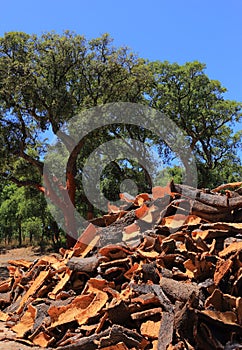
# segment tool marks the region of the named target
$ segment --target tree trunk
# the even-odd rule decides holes
[[[59,243],[60,236],[59,233],[59,228],[56,222],[56,221],[53,220],[51,223],[51,231],[52,241],[54,245],[58,245]]]
[[[75,193],[76,189],[75,182],[75,177],[68,172],[67,185],[65,188],[56,177],[54,181],[56,187],[57,185],[62,195],[60,196],[56,190],[50,180],[51,176],[50,174],[45,174],[45,183],[47,188],[42,191],[49,197],[53,204],[57,206],[62,211],[65,225],[64,231],[65,229],[66,235],[67,247],[70,248],[74,246],[78,238],[77,231],[76,221],[74,212],[75,210]]]
[[[64,214],[64,216],[66,228],[67,247],[70,248],[74,246],[78,238],[77,231],[76,223],[76,219],[74,214],[75,202],[76,187],[75,178],[74,174],[70,172],[67,172],[67,186],[68,195],[70,200],[73,205],[73,208],[71,205],[67,205],[67,208]]]
[[[65,224],[65,230],[66,234],[67,246],[68,248],[72,248],[75,244],[77,241],[78,237],[77,233],[76,220],[74,212],[74,207],[68,206],[64,212],[63,212]]]
[[[94,217],[94,207],[88,200],[88,207],[87,220],[92,220]]]
[[[75,206],[75,198],[76,190],[75,175],[73,173],[69,172],[67,172],[67,180],[66,185],[68,192],[69,197],[73,205]]]
[[[30,231],[29,236],[30,244],[32,244],[33,239],[33,235],[32,231]]]
[[[22,231],[21,220],[18,220],[18,237],[19,247],[23,246],[22,245]]]

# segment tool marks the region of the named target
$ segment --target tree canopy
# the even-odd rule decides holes
[[[215,185],[215,181],[221,181],[218,176],[212,181],[211,174],[215,177],[215,172],[224,168],[225,163],[233,158],[234,171],[238,160],[237,150],[241,148],[241,131],[234,133],[233,130],[234,123],[241,121],[241,104],[235,101],[227,100],[224,97],[226,90],[219,81],[209,79],[205,72],[206,65],[196,61],[180,65],[167,62],[155,62],[150,64],[153,72],[156,84],[151,93],[151,99],[150,103],[152,107],[157,108],[169,116],[179,127],[185,131],[190,140],[190,146],[196,156],[200,179],[200,186],[204,186]]]
[[[186,134],[197,162],[200,186],[214,186],[230,178],[237,181],[241,176],[241,163],[237,151],[241,145],[241,132],[233,132],[233,125],[241,120],[241,103],[225,99],[226,89],[217,81],[209,79],[205,72],[206,66],[199,62],[189,62],[182,65],[166,62],[151,62],[139,57],[126,47],[114,47],[108,33],[97,39],[88,40],[83,36],[68,31],[60,35],[53,32],[39,36],[18,32],[6,33],[0,40],[0,144],[1,176],[8,183],[13,182],[18,186],[29,186],[40,192],[47,192],[43,185],[43,163],[48,144],[46,137],[50,130],[56,135],[65,124],[75,115],[89,108],[113,102],[128,102],[144,104],[162,112],[174,121]],[[71,154],[67,169],[66,183],[62,187],[70,197],[73,204],[81,210],[94,212],[81,187],[79,179],[86,159],[92,150],[102,143],[118,137],[136,139],[150,146],[154,145],[158,148],[160,156],[167,162],[173,155],[163,140],[155,138],[148,130],[140,129],[131,125],[111,125],[94,131],[82,140],[75,152]],[[149,190],[150,183],[145,169],[134,163],[128,163],[126,159],[118,159],[107,166],[101,178],[103,192],[109,197],[116,198],[120,181],[131,177],[137,181],[139,190]],[[67,234],[75,231],[74,216],[71,220],[64,216],[68,207],[56,201],[55,205],[62,205],[63,216],[66,220]],[[20,158],[22,173],[15,170]],[[74,241],[69,237],[69,247]],[[170,169],[165,176],[174,173]],[[10,190],[17,191],[16,186]]]

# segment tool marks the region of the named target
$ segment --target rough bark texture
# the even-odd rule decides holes
[[[152,195],[142,194],[134,198],[123,194],[124,205],[119,209],[110,207],[110,213],[92,222],[81,235],[78,241],[72,249],[60,250],[62,257],[47,256],[31,262],[22,259],[10,261],[9,277],[0,282],[0,319],[14,332],[2,334],[5,340],[17,336],[19,341],[48,348],[56,348],[60,350],[101,349],[105,350],[148,349],[166,350],[187,349],[191,350],[224,349],[240,349],[242,341],[242,250],[241,191],[236,190],[222,195],[216,191],[204,191],[171,183],[169,187],[153,189]]]

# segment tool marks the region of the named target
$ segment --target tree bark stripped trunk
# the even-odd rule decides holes
[[[65,212],[63,213],[67,230],[67,244],[68,248],[70,248],[74,246],[77,240],[77,232],[76,221],[74,212],[75,204],[76,185],[75,181],[75,177],[73,173],[74,172],[71,172],[67,171],[67,178],[66,187],[68,194],[70,200],[73,206],[68,205]]]
[[[75,184],[75,178],[70,174],[68,174],[67,182],[67,186],[65,188],[55,177],[54,180],[55,186],[57,186],[61,194],[59,194],[53,189],[53,185],[50,180],[50,175],[44,174],[44,178],[45,182],[47,188],[41,188],[45,195],[51,200],[53,204],[57,206],[62,212],[64,220],[67,243],[67,247],[69,248],[73,247],[77,240],[77,229],[75,215],[75,193],[76,189]]]

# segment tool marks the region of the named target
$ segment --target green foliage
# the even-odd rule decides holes
[[[40,217],[30,217],[32,218],[28,218],[23,222],[22,227],[23,236],[25,237],[29,237],[29,239],[32,244],[33,241],[33,237],[38,243],[40,240],[40,238],[42,234],[43,229],[42,225],[43,225],[42,221]]]
[[[0,77],[0,103],[2,107],[0,113],[1,122],[0,165],[4,176],[18,184],[26,184],[27,177],[23,180],[14,174],[13,165],[19,157],[23,158],[29,168],[35,167],[42,177],[43,167],[42,161],[46,148],[46,143],[43,139],[45,135],[45,131],[50,129],[56,134],[60,128],[73,116],[82,110],[102,104],[119,101],[144,102],[144,92],[152,82],[152,75],[145,61],[139,58],[125,47],[115,48],[112,44],[112,40],[106,33],[101,37],[88,41],[82,36],[67,31],[62,36],[53,32],[44,34],[39,37],[16,32],[6,34],[0,41],[0,69],[3,73]],[[81,153],[83,155],[91,151],[94,140],[86,141],[85,148]],[[41,186],[40,178],[31,179],[31,184],[28,180],[28,185]],[[109,130],[103,130],[102,140],[111,139]],[[35,154],[31,154],[30,150],[34,150]]]
[[[14,199],[14,197],[15,185],[11,184],[9,185],[4,187],[2,192],[1,195],[0,218],[1,241],[5,241],[6,242],[10,240],[12,235],[12,231],[16,232],[18,227],[17,224],[16,215],[15,215],[18,209],[18,206]]]
[[[216,187],[220,184],[234,182],[241,181],[242,177],[242,167],[241,163],[237,158],[236,160],[232,158],[231,159],[227,158],[220,162],[218,164],[215,168],[211,169],[206,169],[202,163],[198,164],[199,183],[204,184],[204,187],[209,188],[214,188]]]
[[[199,186],[204,186],[206,183],[206,178],[211,177],[215,170],[226,164],[225,159],[232,158],[237,162],[239,160],[236,153],[241,141],[241,133],[233,134],[232,125],[241,120],[241,108],[242,104],[232,101],[224,99],[224,94],[226,90],[219,81],[209,79],[205,72],[206,65],[196,62],[189,62],[183,65],[173,64],[166,62],[152,62],[150,66],[153,72],[155,79],[155,85],[150,94],[150,105],[158,109],[167,115],[188,135],[190,146],[193,151],[199,165],[199,170],[203,169],[203,176],[201,173]]]
[[[139,57],[125,47],[115,48],[108,34],[89,41],[83,36],[67,31],[61,35],[51,32],[39,36],[18,32],[6,33],[0,40],[0,166],[1,170],[0,217],[1,238],[4,240],[16,238],[21,242],[22,237],[32,235],[37,241],[47,237],[60,237],[60,232],[53,222],[41,192],[43,169],[43,162],[47,148],[46,131],[56,134],[75,115],[89,108],[108,103],[121,101],[146,104],[166,114],[186,133],[197,162],[200,187],[214,187],[222,182],[241,180],[241,162],[237,153],[241,146],[241,132],[233,133],[234,123],[241,121],[241,104],[235,101],[226,100],[224,96],[226,91],[220,82],[210,79],[205,73],[206,66],[199,62],[189,62],[182,65],[166,62],[149,62]],[[141,141],[146,147],[157,147],[160,155],[166,164],[174,155],[161,139],[158,139],[147,130],[130,125],[113,125],[95,130],[84,138],[73,172],[76,180],[77,209],[83,213],[90,209],[90,204],[85,196],[81,183],[85,162],[92,151],[102,144],[116,138]],[[150,191],[151,183],[146,170],[136,161],[130,161],[121,154],[115,161],[111,160],[101,173],[101,188],[107,198],[116,200],[123,180],[132,179],[137,183],[139,192]],[[178,166],[169,166],[158,174],[157,181],[163,186],[171,177],[176,182],[182,182],[183,170]],[[65,151],[60,145],[58,152],[52,155],[56,160],[62,161]],[[144,155],[145,147],[136,149],[137,153]],[[99,161],[108,161],[102,153]],[[156,169],[147,169],[152,177]],[[131,141],[128,146],[135,148]],[[83,129],[87,120],[83,120]]]
[[[121,159],[114,162],[114,160],[106,166],[102,174],[101,181],[101,189],[104,194],[105,198],[111,201],[116,201],[120,199],[118,195],[122,192],[127,192],[135,197],[139,193],[146,192],[150,192],[150,186],[145,173],[138,163],[133,162]]]
[[[172,179],[174,182],[175,183],[180,184],[183,182],[184,178],[184,169],[181,167],[176,165],[172,167],[169,166],[159,171],[155,179],[155,184],[158,186],[166,186]]]
[[[0,208],[0,239],[2,243],[9,244],[16,242],[20,245],[23,243],[28,244],[28,243],[37,244],[44,239],[48,242],[53,242],[54,246],[58,241],[54,240],[54,235],[59,235],[59,229],[50,230],[53,225],[53,219],[49,213],[48,210],[46,201],[42,194],[34,188],[30,187],[19,187],[12,183],[5,181],[2,185]],[[19,169],[22,161],[20,159],[16,167],[21,173],[24,168]]]

